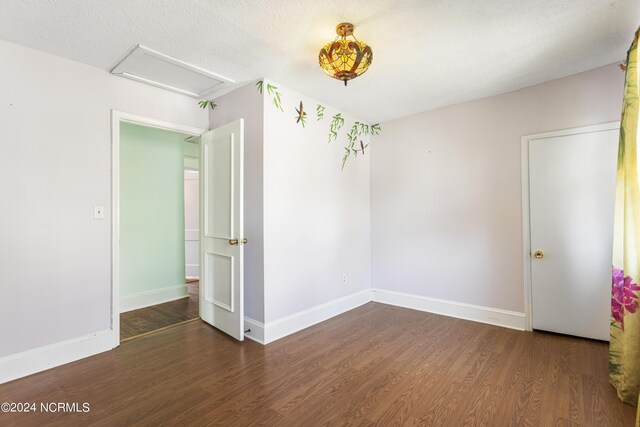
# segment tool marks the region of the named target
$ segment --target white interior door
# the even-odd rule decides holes
[[[531,263],[533,328],[601,340],[609,340],[613,222],[618,136],[618,130],[605,130],[533,140],[529,144]]]
[[[203,134],[201,138],[200,181],[201,202],[200,211],[200,315],[203,320],[238,340],[244,339],[243,260],[243,120],[240,119]]]

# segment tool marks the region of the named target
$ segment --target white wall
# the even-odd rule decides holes
[[[341,172],[341,164],[347,132],[356,119],[343,112],[346,118],[337,141],[328,142],[330,119],[337,111],[328,105],[321,121],[316,120],[316,101],[286,88],[279,84],[275,84],[280,92],[284,111],[275,108],[265,89],[264,106],[265,129],[264,136],[264,241],[265,321],[270,322],[357,292],[370,287],[370,172],[369,155],[349,160]],[[306,128],[296,123],[295,115],[301,100],[308,114]],[[347,273],[347,285],[342,283],[342,273]],[[369,138],[363,137],[364,144]]]
[[[264,322],[264,284],[263,209],[263,110],[262,97],[256,90],[252,82],[216,99],[217,108],[210,112],[211,128],[215,128],[240,118],[244,119],[245,126],[244,191],[244,228],[245,236],[248,240],[248,244],[244,246],[244,282],[245,316],[252,318],[260,322]]]
[[[382,124],[382,134],[372,141],[372,287],[423,296],[519,312],[524,312],[522,244],[520,138],[524,135],[620,120],[624,75],[614,64],[586,72],[502,95],[422,113]]]
[[[0,40],[0,122],[3,140],[0,144],[0,192],[4,201],[0,214],[0,333],[1,338],[0,357],[110,329],[111,325],[111,272],[110,111],[115,109],[182,124],[208,128],[207,113],[197,108],[195,99],[110,75],[105,71],[9,43]],[[93,205],[105,205],[106,219],[92,220]]]

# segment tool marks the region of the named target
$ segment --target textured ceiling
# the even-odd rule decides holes
[[[240,82],[266,77],[369,121],[383,121],[451,104],[506,92],[622,60],[640,21],[640,2],[635,0],[404,0],[307,1],[303,0],[164,0],[4,0],[0,10],[0,38],[9,41],[108,70],[138,43],[178,58]],[[319,47],[335,37],[335,24],[346,20],[356,24],[356,36],[373,47],[374,61],[368,72],[345,87],[339,81],[328,78],[316,64]]]

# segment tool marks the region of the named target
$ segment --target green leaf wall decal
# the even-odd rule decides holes
[[[278,88],[274,85],[267,83],[267,93],[272,97],[273,105],[278,109],[281,111],[284,111],[282,105],[281,95],[279,91],[277,90]]]
[[[341,113],[338,113],[332,117],[332,120],[330,125],[329,140],[328,142],[330,142],[337,139],[337,133],[339,130],[344,124],[344,119]]]
[[[210,100],[202,100],[198,102],[199,107],[203,109],[205,109],[208,107],[210,107],[212,111],[213,110],[217,107],[217,105],[214,101]]]
[[[282,105],[281,95],[276,86],[271,84],[267,83],[267,87],[266,85],[268,95],[272,98],[273,105],[281,111],[284,111]],[[255,83],[256,88],[260,94],[263,94],[264,82],[261,80]]]
[[[360,136],[367,135],[379,135],[381,131],[380,123],[370,125],[366,123],[355,121],[347,134],[347,142],[342,160],[342,165],[341,169],[343,170],[349,157],[352,156],[357,157],[359,153],[365,155],[365,149],[369,147],[369,143],[365,144],[360,138]],[[328,142],[334,141],[338,139],[339,132],[346,122],[341,112],[332,116],[329,128]],[[266,87],[267,94],[272,100],[273,106],[283,112],[282,94],[278,91],[278,87],[267,82]],[[300,108],[296,110],[296,123],[300,123],[303,128],[307,125],[307,113],[304,112],[302,102],[300,102]],[[323,120],[326,107],[320,104],[316,104],[316,121]],[[264,85],[264,80],[259,80],[255,84],[259,93],[263,95]],[[202,101],[198,104],[204,109],[211,103],[211,109],[217,107],[212,101]]]
[[[369,142],[365,145],[362,140],[358,138],[363,135],[370,135],[368,134],[378,135],[381,130],[379,124],[370,125],[356,121],[352,126],[347,135],[347,144],[345,148],[346,151],[342,161],[342,171],[348,159],[352,154],[355,158],[360,153],[365,154],[365,149],[369,146]],[[359,141],[359,148],[355,145]]]

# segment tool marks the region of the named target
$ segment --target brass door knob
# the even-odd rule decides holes
[[[243,238],[240,242],[242,244],[247,244],[248,242],[247,238]]]
[[[230,239],[229,242],[230,245],[238,245],[239,241],[238,243],[238,239]]]
[[[540,259],[544,257],[544,253],[540,250],[538,250],[534,252],[534,256],[536,259]]]

